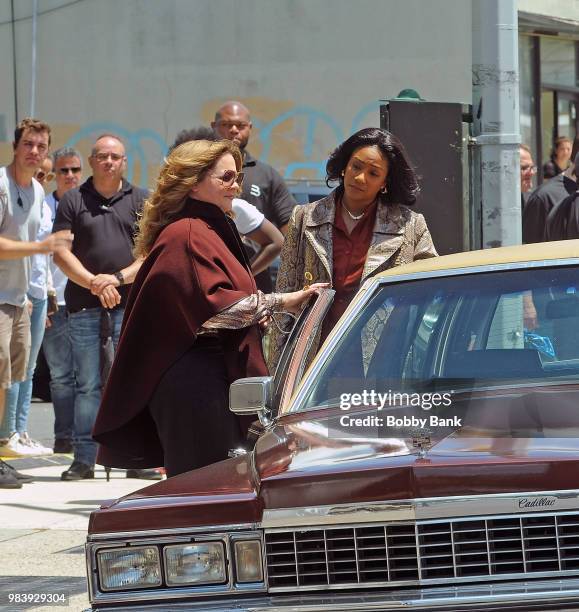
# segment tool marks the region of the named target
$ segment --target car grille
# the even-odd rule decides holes
[[[480,517],[465,519],[434,520],[389,524],[265,531],[265,541],[269,590],[274,591],[300,589],[342,588],[425,583],[436,581],[454,582],[536,577],[573,574],[579,574],[579,514],[560,513]]]

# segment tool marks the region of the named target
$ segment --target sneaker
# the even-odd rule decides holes
[[[159,480],[163,479],[164,472],[164,468],[153,468],[151,469],[131,469],[127,470],[126,475],[127,478],[145,479],[152,480]]]
[[[32,476],[26,475],[17,471],[13,466],[5,462],[0,459],[0,469],[4,468],[10,474],[18,481],[22,483],[31,483],[34,479]]]
[[[14,432],[7,440],[0,444],[0,456],[5,457],[26,457],[36,455],[35,451],[31,446],[27,445],[22,441],[18,432]]]
[[[57,438],[54,442],[53,451],[56,455],[56,453],[68,454],[73,452],[73,447],[72,440],[68,438]]]
[[[20,441],[26,446],[33,450],[32,456],[45,456],[52,455],[53,453],[52,449],[44,446],[39,442],[30,438],[27,432],[20,433]]]
[[[17,489],[22,488],[22,483],[16,479],[16,478],[6,466],[8,465],[2,462],[0,465],[0,488],[7,489]]]
[[[74,460],[70,467],[65,471],[61,475],[61,481],[73,481],[86,479],[90,479],[94,478],[94,466],[88,465],[78,461]]]

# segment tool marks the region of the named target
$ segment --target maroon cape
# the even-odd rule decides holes
[[[191,347],[202,324],[216,314],[257,291],[241,241],[233,223],[218,207],[204,202],[189,200],[181,217],[163,229],[135,279],[126,306],[119,345],[93,430],[93,437],[100,444],[97,462],[106,466],[132,468],[163,466],[163,450],[147,405],[164,372]],[[221,335],[230,382],[240,377],[268,375],[262,352],[260,334],[257,324],[240,330],[222,330]],[[183,397],[184,407],[189,398]]]

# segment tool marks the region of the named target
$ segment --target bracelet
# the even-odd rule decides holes
[[[275,293],[271,294],[273,297],[273,303],[271,307],[272,312],[273,311],[278,310],[283,306],[283,298],[281,293]]]
[[[121,271],[116,271],[118,272],[114,272],[113,275],[119,282],[119,286],[125,285],[124,284],[125,280],[123,275]]]

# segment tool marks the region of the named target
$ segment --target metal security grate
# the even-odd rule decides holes
[[[376,525],[351,526],[265,532],[265,542],[269,588],[273,591],[291,590],[298,587],[304,590],[395,584],[414,584],[443,579],[447,581],[489,580],[505,577],[511,578],[540,577],[579,572],[579,514],[531,514],[516,516],[499,516]]]

